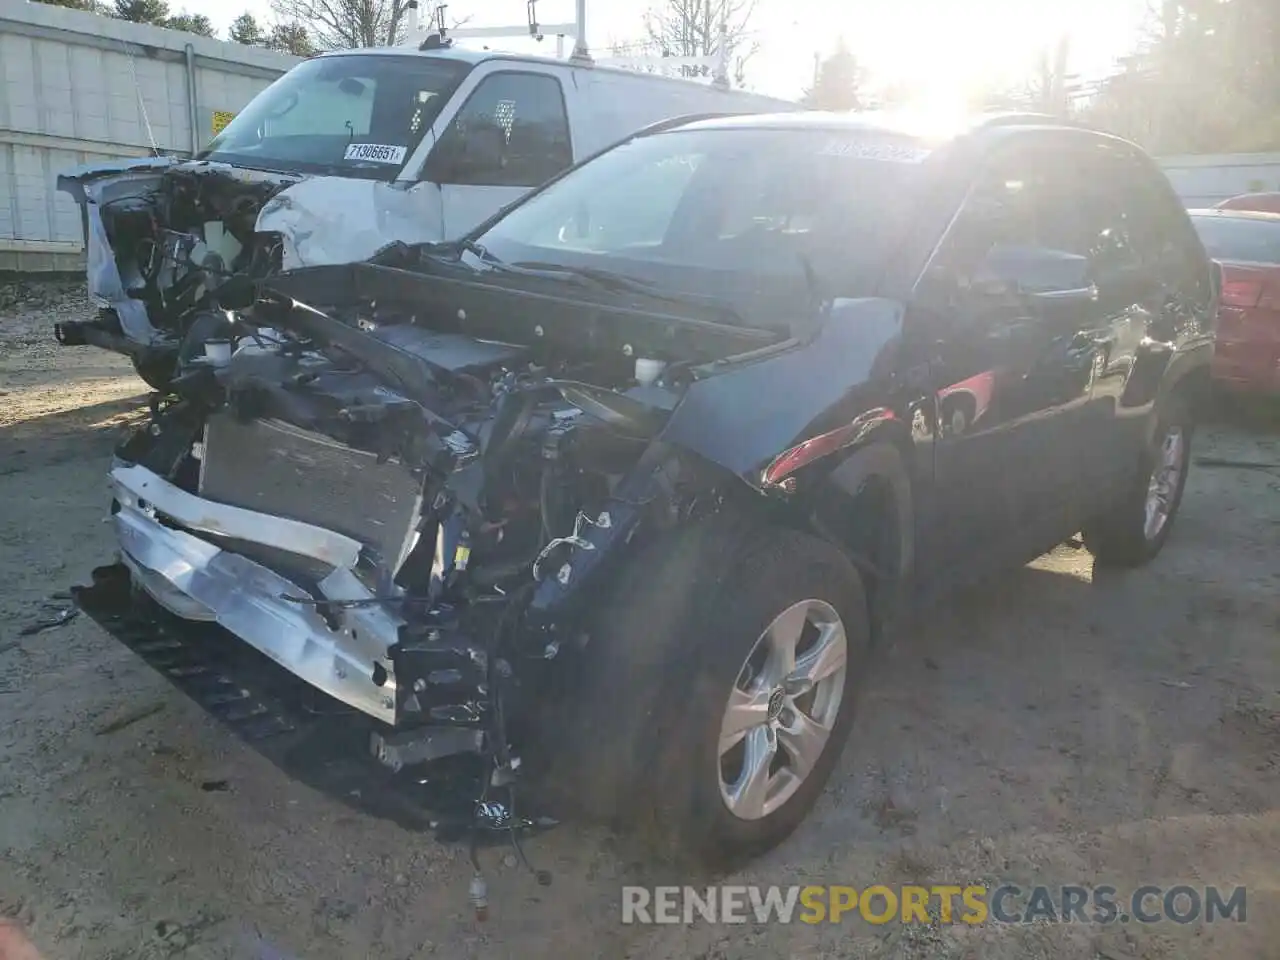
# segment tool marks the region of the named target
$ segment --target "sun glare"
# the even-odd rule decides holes
[[[758,86],[772,89],[781,85],[783,72],[795,76],[797,57],[806,58],[811,73],[814,53],[829,54],[840,37],[860,60],[871,88],[892,88],[907,95],[915,110],[942,118],[965,108],[977,94],[1025,81],[1035,70],[1039,58],[1066,37],[1069,44],[1068,72],[1092,77],[1107,72],[1115,58],[1127,52],[1136,42],[1146,8],[1146,0],[1077,0],[1072,5],[1053,0],[897,0],[891,3],[856,3],[849,0],[792,0],[786,6],[785,25],[765,32],[779,37],[782,56],[762,48]]]
[[[900,127],[926,139],[945,139],[963,129],[972,117],[971,99],[964,89],[947,90],[939,87],[923,87],[910,92],[906,100],[892,111]]]

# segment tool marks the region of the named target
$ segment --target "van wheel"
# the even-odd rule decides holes
[[[587,696],[574,739],[578,779],[593,814],[651,835],[677,857],[710,866],[731,866],[777,846],[798,827],[816,803],[840,755],[852,724],[870,636],[867,602],[858,572],[836,548],[821,540],[792,530],[758,527],[744,531],[740,525],[690,530],[663,546],[655,567],[633,565],[629,595],[610,608],[602,627],[590,639],[584,691]]]
[[[172,354],[153,353],[131,357],[132,364],[138,376],[154,390],[162,394],[169,392],[175,370],[175,362]]]
[[[1087,525],[1083,532],[1085,543],[1099,563],[1107,566],[1136,567],[1148,563],[1158,555],[1170,535],[1183,495],[1189,467],[1191,443],[1194,427],[1189,405],[1183,398],[1173,395],[1162,405],[1152,446],[1145,450],[1133,488],[1115,510]]]

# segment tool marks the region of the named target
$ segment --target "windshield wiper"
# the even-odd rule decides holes
[[[469,252],[487,264],[492,267],[500,267],[504,265],[481,244],[473,239],[465,238],[456,242],[455,246],[462,251]]]
[[[497,268],[531,275],[567,277],[585,281],[605,291],[637,294],[650,299],[677,305],[698,307],[718,313],[724,318],[735,325],[746,326],[745,322],[736,309],[723,301],[697,295],[666,290],[654,283],[596,267],[567,265],[541,261],[522,261],[512,264],[506,264],[491,259],[486,262]]]

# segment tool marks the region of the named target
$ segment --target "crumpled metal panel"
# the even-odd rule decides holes
[[[402,621],[381,606],[363,606],[338,610],[335,630],[319,614],[315,604],[296,600],[368,601],[374,597],[348,567],[338,567],[320,583],[317,593],[311,593],[272,570],[185,531],[161,524],[155,515],[164,513],[159,504],[175,501],[164,488],[173,486],[155,475],[142,487],[142,475],[128,472],[132,468],[117,468],[111,475],[121,505],[113,518],[123,561],[129,567],[136,583],[167,610],[185,619],[215,622],[311,685],[338,700],[391,725],[396,722],[396,678],[387,650],[396,642]],[[203,518],[209,526],[228,526],[227,513],[237,510],[177,491],[200,504]],[[276,539],[269,531],[279,518],[260,516],[260,539]]]

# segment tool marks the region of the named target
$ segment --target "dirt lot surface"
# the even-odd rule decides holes
[[[619,924],[620,885],[671,881],[662,869],[606,835],[566,826],[528,844],[531,858],[556,874],[553,887],[541,888],[501,850],[488,851],[491,919],[477,926],[465,900],[470,872],[463,852],[360,816],[285,779],[85,618],[27,638],[19,630],[51,612],[41,606],[111,557],[104,472],[115,435],[139,414],[144,388],[123,361],[91,348],[60,350],[49,340],[50,321],[88,313],[76,286],[0,287],[0,916],[19,920],[51,958],[553,958],[746,960],[750,958],[1088,958],[1280,958],[1280,469],[1195,468],[1175,535],[1159,562],[1143,572],[1095,577],[1088,553],[1066,547],[938,610],[879,660],[844,760],[816,813],[792,840],[731,883],[984,883],[1248,886],[1247,923],[905,927],[863,924],[640,927]],[[1196,453],[1233,461],[1280,463],[1278,436],[1220,425],[1202,432]]]

